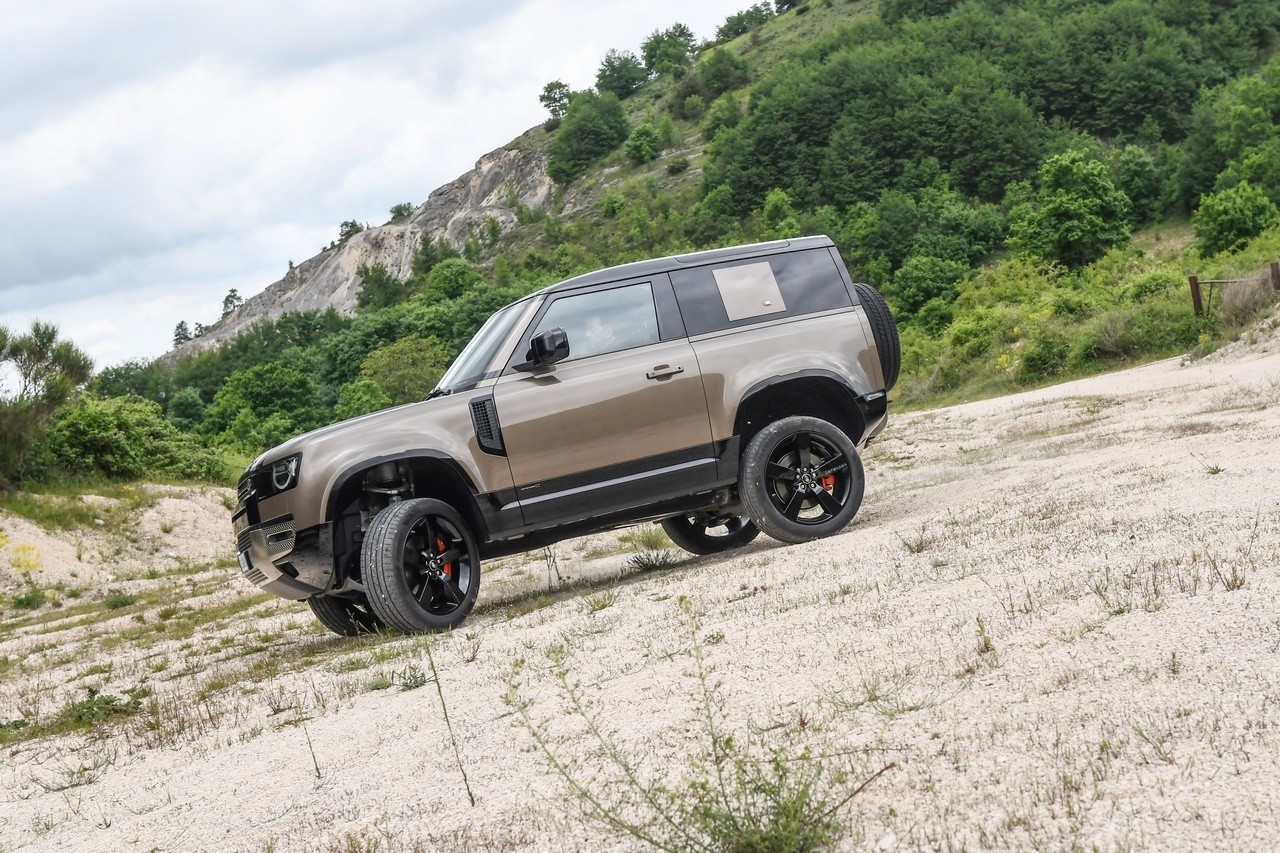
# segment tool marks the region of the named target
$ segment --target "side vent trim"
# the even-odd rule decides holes
[[[471,400],[470,409],[476,435],[481,449],[488,453],[496,455],[505,455],[505,449],[503,443],[494,400],[492,395]]]

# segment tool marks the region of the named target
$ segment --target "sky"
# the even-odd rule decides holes
[[[650,32],[682,21],[702,40],[752,0],[613,0],[608,3],[574,3],[567,0],[368,0],[364,2],[195,0],[43,0],[39,3],[4,3],[0,36],[0,325],[21,333],[37,318],[52,323],[93,358],[98,369],[133,358],[154,358],[170,348],[176,323],[214,323],[229,289],[251,297],[335,238],[344,219],[383,224],[396,203],[420,203],[436,188],[470,170],[478,158],[547,118],[537,98],[546,82],[559,78],[575,89],[588,88],[607,49],[634,51]]]

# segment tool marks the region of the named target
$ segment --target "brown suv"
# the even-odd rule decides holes
[[[896,326],[882,298],[870,286],[853,283],[832,242],[827,237],[808,237],[640,262],[582,275],[527,296],[494,314],[455,360],[428,400],[360,417],[297,437],[259,457],[240,478],[233,523],[242,573],[254,584],[286,599],[306,599],[322,624],[342,635],[388,627],[408,632],[452,628],[471,611],[479,589],[481,559],[534,549],[566,538],[643,521],[659,521],[673,540],[691,553],[706,554],[744,545],[761,532],[792,544],[832,534],[848,524],[861,504],[865,479],[857,450],[882,430],[900,359]]]

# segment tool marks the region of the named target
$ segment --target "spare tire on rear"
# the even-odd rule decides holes
[[[853,285],[866,312],[877,349],[882,370],[886,391],[893,388],[899,376],[901,360],[901,346],[896,323],[884,298],[870,285],[859,283]]]

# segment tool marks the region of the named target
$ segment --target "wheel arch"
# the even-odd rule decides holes
[[[766,379],[750,387],[743,396],[735,415],[734,434],[739,437],[739,447],[745,449],[753,437],[768,424],[785,417],[798,415],[816,417],[834,424],[844,432],[855,445],[861,444],[867,425],[862,400],[852,387],[835,373],[823,370],[806,370],[797,373]]]
[[[458,462],[444,453],[428,449],[419,449],[366,459],[342,472],[335,480],[326,500],[325,522],[334,522],[341,511],[356,502],[362,493],[364,476],[378,467],[391,463],[407,463],[413,475],[412,498],[433,498],[444,501],[455,508],[472,528],[479,541],[487,537],[487,526],[476,499],[477,491],[472,479]]]

